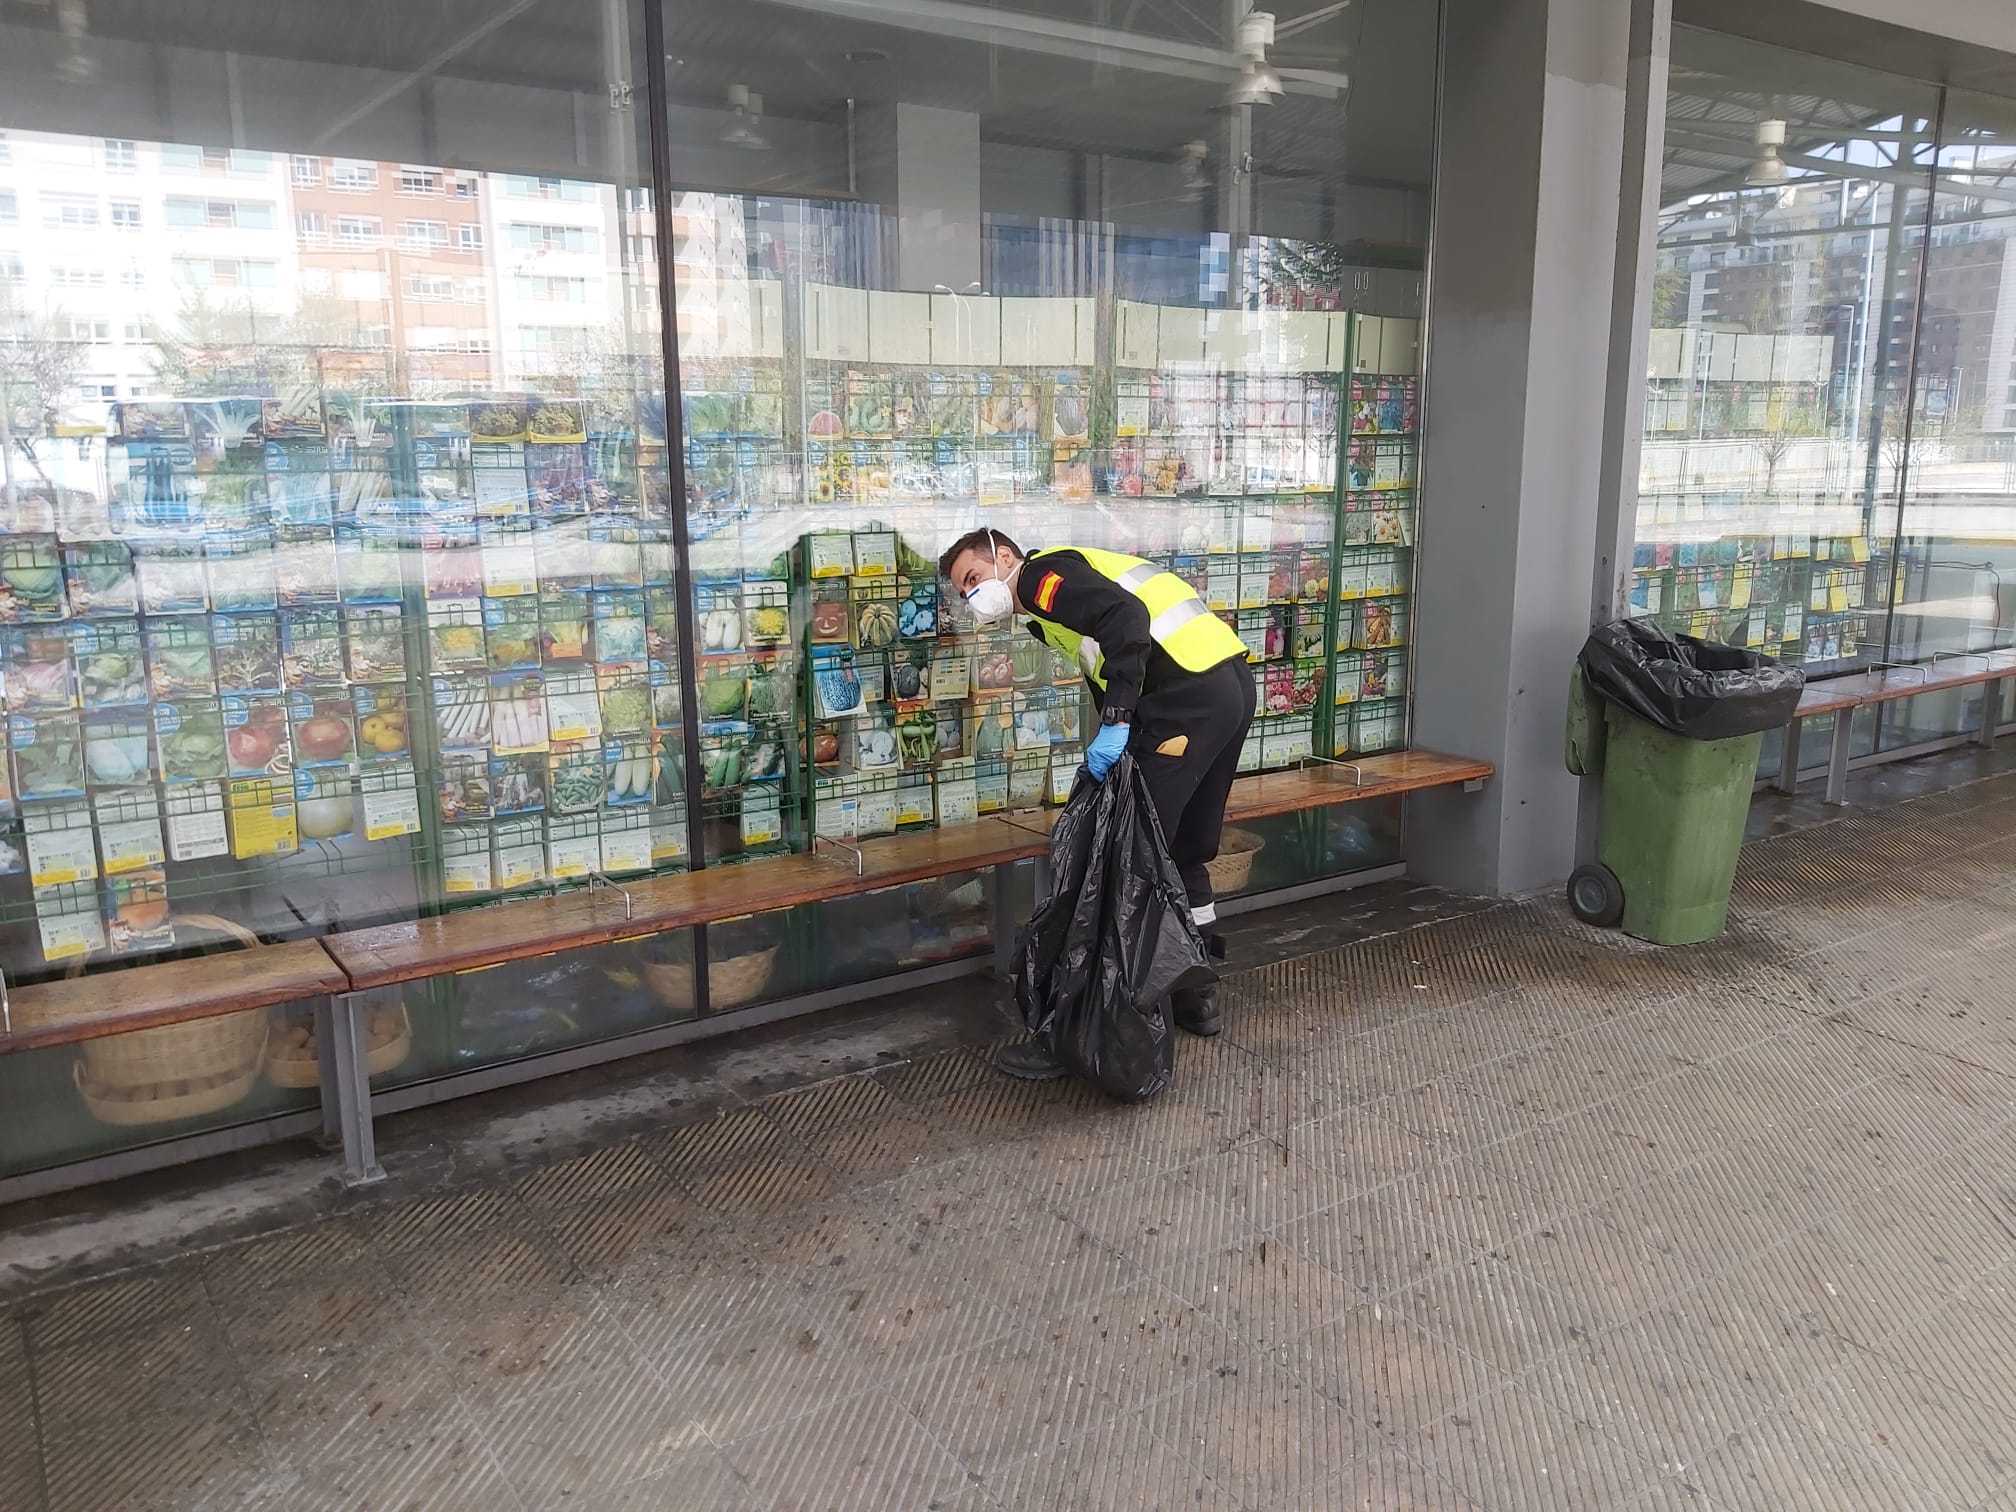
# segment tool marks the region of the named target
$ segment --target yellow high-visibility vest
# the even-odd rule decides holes
[[[1232,658],[1247,656],[1247,648],[1232,628],[1219,618],[1186,580],[1142,558],[1094,548],[1058,547],[1034,553],[1027,559],[1033,567],[1053,551],[1074,551],[1098,572],[1139,598],[1148,611],[1150,636],[1177,665],[1191,672],[1205,672]],[[1092,682],[1103,691],[1106,687],[1103,652],[1086,636],[1041,618],[1031,617],[1043,639],[1058,652],[1078,663]]]

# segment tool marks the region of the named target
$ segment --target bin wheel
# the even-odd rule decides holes
[[[1601,928],[1615,927],[1621,919],[1625,904],[1624,891],[1617,877],[1608,867],[1599,863],[1582,866],[1572,873],[1567,885],[1567,895],[1572,912],[1582,923]]]

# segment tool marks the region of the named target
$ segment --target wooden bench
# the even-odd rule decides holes
[[[18,989],[0,1039],[0,1054],[312,998],[326,999],[316,1024],[325,1130],[344,1144],[346,1180],[360,1184],[383,1176],[375,1156],[361,993],[444,974],[477,969],[851,896],[930,879],[1046,858],[1057,810],[985,817],[969,824],[842,844],[821,842],[812,852],[604,885],[422,919]],[[1241,778],[1227,806],[1228,820],[1247,821],[1452,785],[1473,790],[1494,773],[1489,762],[1410,751]],[[1012,943],[1011,888],[997,884],[996,963],[1004,966]]]
[[[0,998],[0,1052],[22,1051],[76,1043],[112,1034],[159,1027],[347,991],[349,980],[317,940],[303,940],[82,976],[13,989]]]
[[[1994,744],[2000,705],[2000,682],[2016,672],[2016,652],[1989,653],[1942,653],[1926,664],[1880,666],[1869,671],[1810,684],[1802,696],[1794,719],[1787,725],[1776,788],[1788,794],[1796,792],[1799,780],[1800,730],[1804,719],[1829,714],[1836,715],[1826,775],[1825,802],[1844,804],[1854,709],[1977,685],[1985,685],[1982,715],[1974,740],[1985,747]]]

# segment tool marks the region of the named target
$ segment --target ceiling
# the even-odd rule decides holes
[[[728,86],[739,82],[762,94],[771,115],[831,126],[844,122],[848,98],[861,107],[898,100],[978,112],[984,136],[1169,158],[1195,137],[1217,141],[1227,117],[1220,105],[1232,69],[1225,39],[1226,0],[1023,0],[987,8],[960,0],[681,0],[666,7],[668,81],[675,103],[724,111]],[[605,16],[641,51],[641,11],[627,0],[355,0],[341,7],[298,0],[83,0],[84,36],[69,43],[82,54],[101,43],[236,53],[240,71],[274,63],[359,70],[359,98],[421,78],[599,94],[605,90]],[[1352,182],[1425,186],[1431,157],[1436,7],[1421,0],[1278,0],[1282,35],[1271,55],[1279,66],[1351,77],[1343,91],[1291,79],[1292,94],[1255,114],[1253,152],[1262,169]],[[51,0],[0,0],[0,26],[60,34],[62,8]],[[1071,32],[1072,27],[1106,29],[1126,45],[1105,49]],[[1039,23],[1034,34],[985,24],[989,16]],[[6,95],[5,56],[0,56],[0,99]]]
[[[1661,200],[1672,207],[1691,196],[1740,190],[1758,154],[1754,135],[1759,121],[1775,118],[1787,122],[1787,141],[1782,153],[1795,174],[1832,171],[1798,159],[1840,157],[1843,143],[1854,143],[1852,175],[1923,185],[1929,181],[1930,138],[1941,108],[1941,88],[1918,79],[1691,27],[1675,27],[1671,54]],[[1993,142],[2016,147],[2016,99],[1954,91],[1945,98],[1944,137],[1949,152],[1971,132]]]

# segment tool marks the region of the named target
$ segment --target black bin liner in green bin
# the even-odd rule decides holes
[[[1658,727],[1685,738],[1708,741],[1736,738],[1788,724],[1792,718],[1805,684],[1804,672],[1747,650],[1665,631],[1648,619],[1620,619],[1593,630],[1578,659],[1589,687],[1603,699]]]

